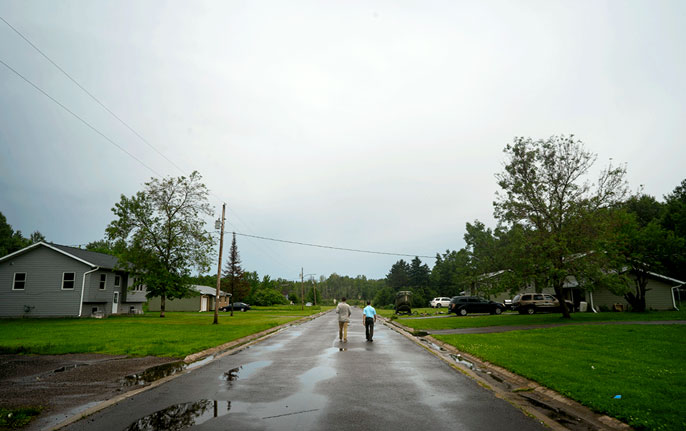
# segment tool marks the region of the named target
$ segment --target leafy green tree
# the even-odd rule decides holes
[[[45,241],[45,238],[38,230],[31,234],[30,238],[25,238],[20,231],[14,231],[11,225],[9,225],[5,216],[0,211],[0,257],[1,257],[19,250],[37,242]]]
[[[624,285],[614,285],[614,293],[624,295],[634,311],[646,311],[646,293],[649,289],[647,287],[651,272],[661,272],[670,257],[681,252],[684,248],[685,242],[683,238],[679,238],[675,233],[664,228],[657,219],[650,220],[646,225],[642,225],[642,221],[636,213],[620,212],[617,235],[613,243],[613,255],[616,256],[617,268],[616,272],[623,275]],[[630,268],[631,276],[623,269]]]
[[[413,307],[426,307],[429,301],[434,294],[433,290],[430,287],[430,270],[427,264],[422,264],[422,262],[417,256],[411,261],[408,276],[408,286],[413,293]]]
[[[377,291],[373,299],[373,303],[380,307],[384,307],[393,306],[395,299],[395,291],[391,287],[385,286],[378,290]]]
[[[268,306],[282,304],[287,304],[288,302],[284,296],[277,290],[272,288],[260,288],[250,297],[251,304],[264,306]]]
[[[387,285],[393,289],[394,291],[398,291],[408,287],[410,280],[410,265],[402,259],[393,264],[389,272],[386,277],[386,281]]]
[[[680,185],[675,188],[673,192],[665,196],[665,200],[664,211],[661,225],[669,231],[673,231],[676,237],[686,240],[686,180],[683,180]],[[680,280],[686,280],[686,257],[683,252],[671,255],[665,262],[665,269],[669,275]]]
[[[588,272],[598,273],[602,264],[596,260],[603,257],[603,253],[594,253],[591,258],[579,258],[599,249],[610,234],[605,209],[617,206],[626,196],[625,168],[609,166],[601,171],[600,177],[594,185],[589,184],[587,176],[597,157],[585,149],[582,142],[571,136],[553,136],[547,139],[534,141],[530,138],[515,138],[513,143],[506,146],[504,150],[508,157],[504,170],[496,175],[501,191],[496,194],[495,216],[505,225],[522,227],[520,260],[528,261],[528,265],[520,265],[519,269],[528,268],[523,275],[536,282],[538,286],[552,286],[558,298],[563,298],[563,287],[566,279],[571,275],[583,280]],[[565,302],[561,301],[563,317],[570,318]]]
[[[470,266],[469,254],[465,248],[458,251],[453,251],[447,250],[443,255],[437,254],[430,276],[430,281],[436,296],[457,296],[461,292],[469,289],[471,281],[472,273]]]
[[[194,172],[188,177],[157,179],[153,178],[145,184],[145,189],[130,197],[123,196],[112,210],[116,217],[109,225],[106,230],[108,240],[125,242],[126,247],[117,254],[121,265],[146,286],[148,297],[161,296],[161,308],[160,317],[164,317],[166,298],[180,298],[189,295],[190,267],[197,267],[201,272],[209,269],[213,241],[209,232],[205,230],[205,223],[201,216],[213,214],[207,200],[208,190],[201,180],[200,173]]]

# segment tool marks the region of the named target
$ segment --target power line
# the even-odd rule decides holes
[[[70,80],[83,91],[93,100],[98,104],[147,145],[174,166],[183,174],[186,172],[182,169],[149,142],[127,123],[106,106],[97,98],[77,81],[68,73],[33,43],[23,34],[1,16],[0,19],[31,46]]]
[[[161,177],[161,175],[152,168],[124,148],[85,120],[77,114],[72,111],[63,104],[54,98],[27,78],[6,63],[0,59],[0,63],[10,70],[45,96],[47,97],[62,108],[98,134],[113,145],[137,161],[146,168],[156,175]]]
[[[94,101],[110,114],[143,142],[180,171],[183,175],[185,171],[169,158],[165,155],[115,113],[111,110],[67,72],[38,47],[26,36],[13,26],[0,15],[0,19],[36,51],[48,61],[79,88],[89,96]],[[238,214],[227,205],[227,207],[244,226],[247,230],[252,231],[249,225],[238,216]],[[209,193],[222,202],[227,201],[213,192]],[[274,259],[273,255],[268,257]]]
[[[409,254],[397,253],[374,251],[339,247],[292,241],[272,238],[234,232],[236,235],[260,239],[265,240],[292,244],[313,247],[345,251],[362,253],[409,257],[418,257],[434,259],[437,257],[432,256]]]

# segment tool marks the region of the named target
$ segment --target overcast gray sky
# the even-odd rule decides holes
[[[212,202],[219,217],[222,200],[228,204],[229,230],[261,236],[351,248],[424,255],[463,247],[464,223],[478,219],[493,228],[492,204],[497,186],[494,175],[502,169],[504,147],[515,135],[537,138],[573,133],[598,155],[597,169],[609,162],[627,164],[629,185],[661,199],[683,180],[686,157],[686,2],[680,1],[240,1],[0,1],[0,15],[24,35],[175,164],[168,162],[108,114],[0,20],[0,59],[50,94],[154,171],[117,148],[0,64],[0,209],[13,227],[27,234],[38,229],[51,241],[73,246],[102,238],[120,194],[133,195],[152,176],[176,176],[198,170],[213,193]],[[238,237],[244,269],[294,280],[300,271],[327,276],[332,273],[382,278],[398,257],[324,250]]]

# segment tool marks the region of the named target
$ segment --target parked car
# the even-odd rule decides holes
[[[519,312],[521,314],[534,314],[540,312],[561,312],[561,307],[560,303],[556,297],[552,295],[539,293],[528,293],[526,294],[520,294],[513,298],[512,305],[512,309]],[[574,307],[572,301],[565,300],[569,311],[572,312]]]
[[[470,313],[481,313],[500,314],[505,310],[505,306],[503,304],[476,296],[456,296],[451,299],[449,305],[449,312],[453,312],[459,315],[464,316]]]
[[[448,307],[450,303],[451,298],[445,297],[436,297],[430,301],[430,307],[435,308]]]
[[[512,309],[512,299],[506,299],[503,301],[503,305],[504,305],[506,309]]]
[[[239,310],[244,312],[251,309],[251,308],[248,304],[241,302],[235,302],[233,303],[219,308],[220,311],[231,311],[232,307],[234,311]]]

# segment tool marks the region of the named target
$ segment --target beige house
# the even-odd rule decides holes
[[[192,285],[191,290],[195,292],[195,295],[187,298],[167,299],[165,303],[165,311],[193,311],[198,312],[209,311],[213,311],[215,306],[216,288],[207,286],[197,285]],[[161,297],[153,297],[148,302],[148,311],[160,311],[161,305]],[[229,304],[229,300],[230,294],[220,291],[219,308]]]
[[[686,299],[684,287],[685,282],[678,280],[653,272],[649,272],[649,279],[646,288],[646,310],[672,310],[680,308],[681,298]],[[624,297],[615,295],[607,289],[600,289],[586,294],[590,297],[589,305],[598,312],[602,308],[614,309],[615,305],[619,305],[621,309],[627,310],[629,305]]]
[[[649,272],[649,278],[646,295],[646,310],[677,310],[681,308],[681,300],[686,301],[686,282],[678,280],[653,272]],[[611,310],[616,309],[628,310],[629,306],[628,302],[623,296],[614,294],[605,288],[591,291],[581,288],[574,277],[570,275],[565,282],[564,289],[564,298],[573,302],[578,311],[582,302],[586,302],[588,311],[599,311],[606,308]],[[506,271],[498,271],[493,273],[485,274],[480,278],[479,282],[474,284],[470,290],[469,294],[482,296],[495,301],[503,303],[514,296],[507,292],[488,295],[489,283],[496,284],[494,280]],[[537,292],[555,295],[554,289],[550,288],[536,289],[532,284],[522,289],[519,293],[528,293]]]

